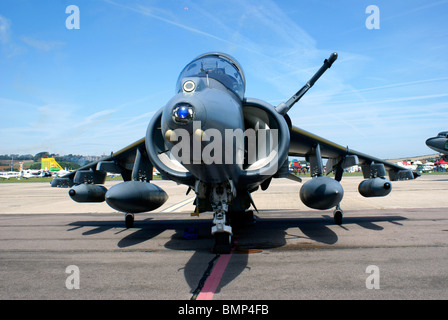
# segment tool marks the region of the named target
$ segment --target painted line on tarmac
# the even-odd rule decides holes
[[[191,198],[189,198],[179,203],[173,205],[161,211],[163,213],[173,212],[174,211],[192,202],[195,198],[193,197]]]
[[[195,300],[212,300],[218,286],[220,282],[233,253],[232,251],[230,254],[221,254],[212,272],[206,281],[201,291]]]
[[[232,249],[229,254],[220,254],[218,260],[212,271],[206,280],[195,300],[212,300],[215,293],[231,258],[235,250],[234,249],[237,245],[238,241],[236,235],[235,237]]]

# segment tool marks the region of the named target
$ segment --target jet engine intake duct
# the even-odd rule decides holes
[[[163,109],[162,107],[154,116],[148,126],[145,140],[147,153],[150,161],[154,167],[158,170],[164,179],[172,180],[179,183],[194,186],[195,179],[192,174],[179,162],[173,157],[171,155],[165,143],[161,128],[161,121]]]
[[[288,154],[290,138],[288,125],[284,117],[277,113],[273,106],[263,101],[255,99],[246,99],[243,103],[243,110],[245,129],[245,152],[243,170],[243,176],[241,179],[248,183],[260,183],[276,174],[282,166],[287,158]]]
[[[390,193],[392,189],[392,185],[390,181],[383,177],[377,177],[366,180],[362,181],[359,185],[358,190],[361,195],[365,197],[381,197],[386,196]]]

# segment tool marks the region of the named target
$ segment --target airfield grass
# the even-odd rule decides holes
[[[0,179],[0,183],[29,183],[46,182],[51,183],[51,182],[53,179],[53,177],[37,177],[33,178],[28,178],[30,179],[20,178]],[[108,177],[107,176],[106,181],[118,181],[123,179],[120,177]]]
[[[47,177],[41,178],[37,177],[35,178],[30,178],[28,179],[20,178],[0,179],[0,183],[26,183],[45,182],[51,182],[53,178],[51,177]]]
[[[47,177],[39,178],[35,177],[37,178],[31,178],[27,179],[21,178],[0,179],[0,183],[29,183],[46,182],[50,183],[53,179],[53,177]],[[448,175],[448,172],[436,171],[428,173],[422,173],[422,175]],[[343,176],[363,176],[362,172],[355,172],[353,173],[344,173]],[[123,179],[119,176],[115,177],[108,177],[107,176],[106,181],[120,181]],[[309,176],[309,173],[299,173],[301,174],[296,174],[296,175],[301,177],[305,177]],[[161,179],[160,175],[153,178],[156,180]],[[335,176],[333,174],[329,174],[330,178],[331,177]]]

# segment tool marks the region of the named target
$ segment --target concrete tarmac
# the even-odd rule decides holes
[[[363,177],[344,177],[342,182],[345,193],[341,206],[344,211],[343,226],[334,225],[331,210],[318,211],[307,208],[299,201],[300,184],[284,179],[273,180],[268,190],[254,192],[253,197],[259,212],[255,214],[257,222],[235,230],[235,247],[212,296],[214,300],[305,299],[448,299],[448,175],[425,175],[416,180],[393,182],[392,194],[383,198],[363,198],[356,190]],[[186,195],[186,188],[169,181],[157,180],[153,182],[163,188],[171,198],[155,212],[136,215],[135,228],[125,229],[123,214],[116,212],[104,203],[81,204],[73,202],[68,195],[68,189],[53,188],[47,183],[6,183],[0,185],[0,299],[164,299],[189,300],[201,286],[216,257],[211,250],[214,241],[210,234],[212,213],[203,213],[198,217],[189,215],[194,210],[192,193]],[[198,229],[198,238],[190,240],[184,238],[184,230],[192,227]],[[79,289],[68,289],[74,285],[71,266],[76,266],[79,271]],[[107,188],[118,182],[107,182]]]

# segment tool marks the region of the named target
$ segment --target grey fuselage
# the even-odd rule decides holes
[[[445,132],[441,132],[435,137],[430,138],[426,140],[426,145],[430,148],[436,151],[445,155],[447,155],[448,153],[448,131],[443,131]]]

